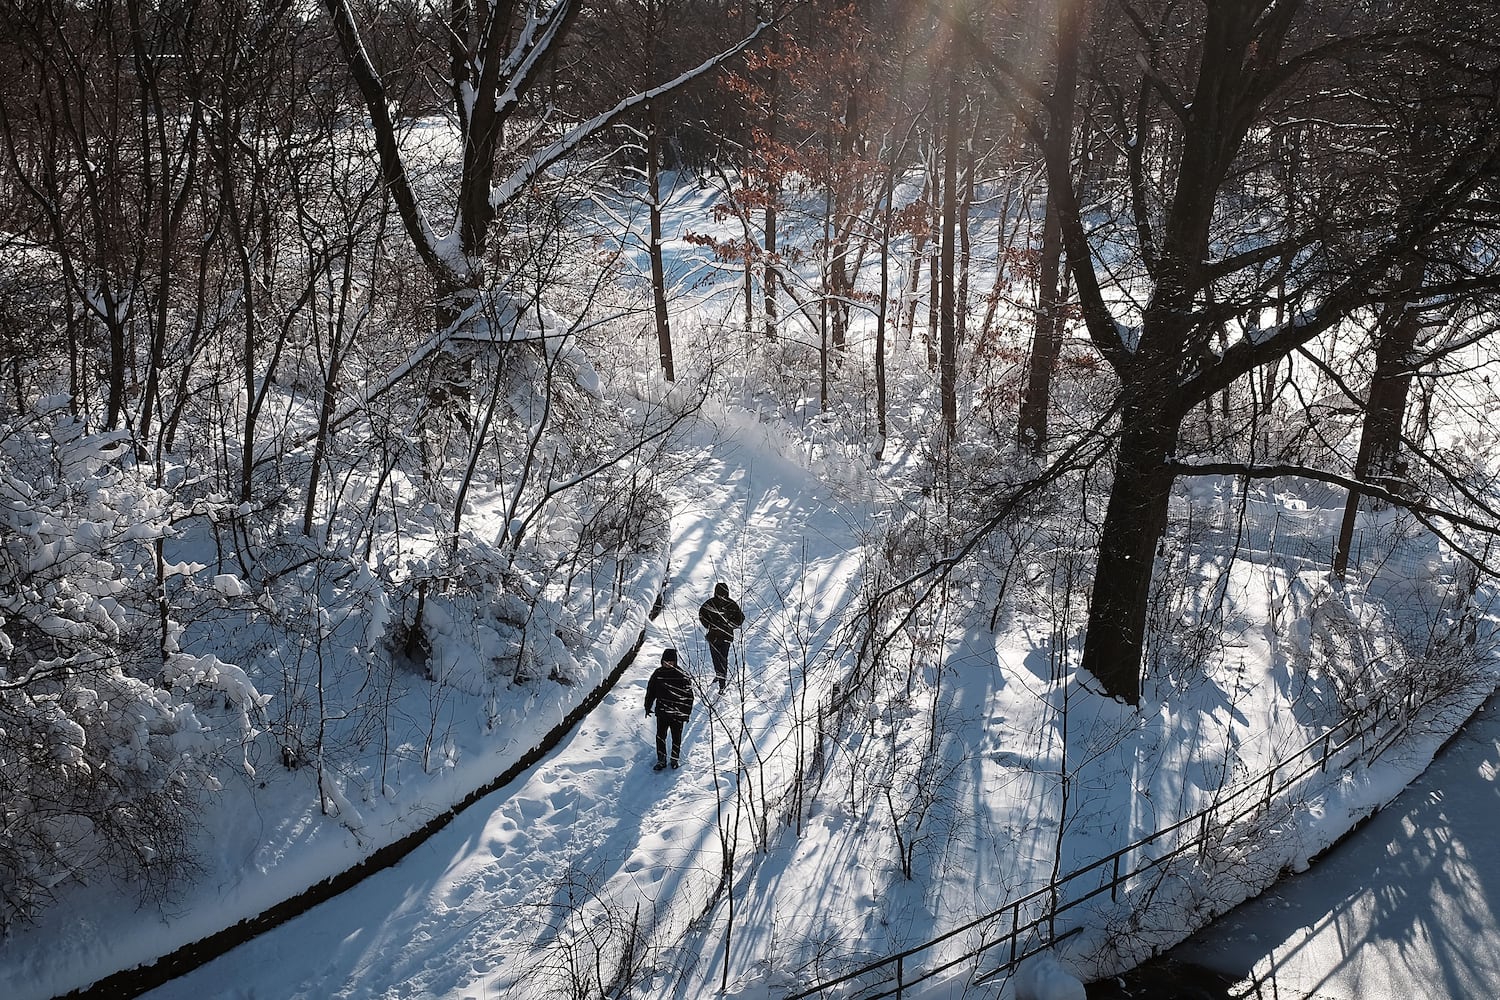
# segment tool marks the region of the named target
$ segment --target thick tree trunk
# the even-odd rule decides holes
[[[1398,476],[1401,438],[1413,376],[1412,360],[1422,325],[1422,313],[1404,300],[1388,305],[1381,318],[1380,333],[1377,339],[1375,365],[1353,472],[1355,480],[1374,480]],[[1340,582],[1346,578],[1361,495],[1358,490],[1350,490],[1334,553],[1332,573]],[[1406,268],[1405,282],[1414,286],[1421,283],[1425,272],[1419,263]]]
[[[1027,383],[1020,402],[1017,427],[1018,443],[1033,455],[1044,455],[1048,442],[1048,418],[1052,375],[1060,355],[1061,337],[1059,290],[1061,286],[1062,238],[1056,206],[1050,195],[1047,200],[1038,284],[1038,305],[1027,369]]]
[[[1044,455],[1048,444],[1051,379],[1060,353],[1062,324],[1061,265],[1064,249],[1059,200],[1052,184],[1048,183],[1039,274],[1038,306],[1027,373],[1027,385],[1021,400],[1017,431],[1019,444],[1034,455]],[[1060,7],[1054,40],[1058,66],[1055,86],[1047,106],[1048,120],[1047,143],[1055,147],[1051,155],[1070,160],[1074,126],[1080,31],[1087,15],[1084,3],[1071,3]]]
[[[1175,477],[1166,464],[1175,451],[1182,413],[1169,405],[1164,393],[1146,388],[1163,383],[1147,379],[1127,386],[1115,478],[1100,535],[1100,548],[1089,614],[1089,625],[1081,666],[1098,680],[1107,694],[1136,706],[1140,701],[1145,632],[1156,549],[1166,529],[1170,493]]]

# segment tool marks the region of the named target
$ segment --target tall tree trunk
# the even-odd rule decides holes
[[[664,378],[669,382],[675,382],[675,369],[668,313],[665,268],[662,250],[662,207],[660,177],[660,114],[656,104],[652,103],[647,110],[647,146],[646,150],[650,233],[650,261],[655,319],[659,356]]]
[[[909,344],[914,334],[918,292],[921,280],[922,264],[927,255],[927,245],[931,236],[930,227],[924,227],[914,233],[910,269],[904,285],[904,307],[900,318],[901,338],[898,344]],[[924,184],[920,199],[925,202],[933,195],[931,169],[924,169]]]
[[[977,159],[976,117],[965,116],[963,123],[965,134],[963,153],[962,186],[957,218],[958,254],[957,260],[956,321],[956,343],[960,346],[965,344],[969,335],[969,311],[972,250],[972,234],[971,219],[976,191]]]
[[[958,125],[960,98],[958,75],[950,66],[947,98],[944,153],[940,259],[939,374],[941,413],[946,440],[951,443],[956,437],[957,410],[956,389],[956,292],[955,253],[958,201],[957,193]]]
[[[763,318],[765,335],[772,339],[777,335],[778,313],[776,293],[777,277],[777,208],[780,192],[781,158],[775,149],[780,136],[780,36],[774,33],[768,45],[767,74],[766,84],[765,159],[763,233]],[[777,4],[770,4],[770,15],[774,16]]]
[[[1407,301],[1397,300],[1386,307],[1381,317],[1374,368],[1353,474],[1355,480],[1368,481],[1399,476],[1401,437],[1413,375],[1413,358],[1422,326],[1422,313]],[[1346,578],[1361,495],[1360,490],[1349,490],[1334,555],[1332,573],[1340,582]],[[1425,274],[1422,263],[1418,261],[1406,266],[1403,276],[1406,287],[1420,286]]]
[[[238,363],[239,391],[243,399],[242,425],[239,446],[239,500],[248,502],[253,494],[253,472],[255,457],[256,427],[261,396],[257,347],[259,336],[257,283],[254,277],[250,248],[255,242],[244,215],[239,194],[239,179],[235,169],[235,142],[240,130],[237,116],[221,115],[217,123],[216,142],[212,149],[217,174],[219,202],[224,212],[237,275],[239,304],[243,317]]]
[[[820,410],[827,411],[829,396],[830,313],[829,304],[834,288],[832,255],[833,231],[834,182],[831,170],[824,184],[824,199],[822,225],[823,231],[822,245],[829,254],[822,267],[821,293],[818,300],[819,362],[819,400]],[[824,151],[831,165],[833,145],[830,127],[825,133]]]
[[[1165,463],[1174,453],[1182,415],[1168,400],[1169,377],[1136,379],[1125,383],[1115,478],[1100,535],[1100,547],[1089,611],[1089,624],[1081,666],[1100,681],[1106,693],[1134,705],[1139,704],[1147,614],[1157,545],[1165,532],[1171,490],[1175,477]]]
[[[650,100],[645,107],[647,191],[650,237],[649,252],[655,321],[659,359],[666,382],[675,382],[675,367],[668,314],[665,266],[662,249],[662,201],[660,175],[662,158],[662,127],[660,102]],[[663,30],[663,14],[659,0],[648,0],[645,9],[642,84],[648,90],[656,86],[659,74],[658,61],[658,42]]]
[[[147,32],[141,24],[142,3],[132,0],[126,6],[130,29],[132,64],[140,95],[138,113],[144,211],[155,230],[156,256],[154,263],[156,284],[154,301],[140,311],[148,326],[148,367],[136,425],[137,446],[144,449],[152,434],[164,371],[172,278],[181,255],[177,252],[178,236],[195,182],[202,107],[200,101],[192,101],[185,129],[179,137],[171,130],[181,124],[179,115],[169,114],[161,90],[159,53],[147,50]]]
[[[338,305],[323,324],[327,332],[329,353],[323,368],[316,435],[309,469],[302,524],[302,533],[306,538],[312,535],[323,464],[337,404],[337,396],[346,343],[352,336],[346,328],[349,324],[349,311],[354,282],[351,263],[352,247],[346,247],[340,282]]]
[[[833,300],[831,304],[831,341],[833,349],[840,352],[845,349],[850,318],[850,299],[852,295],[856,268],[850,268],[850,235],[855,224],[857,198],[854,177],[856,171],[852,162],[860,127],[859,116],[861,107],[858,98],[858,84],[851,84],[847,90],[840,138],[837,147],[837,163],[844,167],[842,182],[837,181],[838,168],[831,172],[830,183],[834,198],[832,225],[834,232],[831,242],[829,287]]]
[[[105,426],[106,430],[118,429],[123,421],[126,407],[127,379],[130,355],[128,330],[126,324],[117,318],[117,308],[112,296],[106,293],[99,296],[110,317],[105,323],[108,334],[110,357],[108,376],[108,391]]]
[[[937,371],[940,364],[939,332],[941,323],[941,261],[943,228],[941,216],[942,181],[940,164],[935,159],[929,166],[936,174],[933,180],[933,192],[939,203],[931,211],[929,225],[933,233],[928,245],[927,276],[927,320],[924,339],[927,352],[927,363],[930,370]]]
[[[1061,305],[1059,295],[1063,247],[1057,210],[1049,193],[1046,206],[1038,281],[1038,307],[1034,321],[1031,348],[1027,365],[1027,382],[1019,404],[1017,432],[1019,445],[1037,457],[1046,453],[1049,435],[1050,386],[1061,348],[1060,326],[1057,320]]]
[[[893,215],[895,168],[892,164],[887,169],[884,192],[885,204],[882,220],[880,263],[880,275],[881,285],[877,321],[874,365],[875,369],[878,442],[876,452],[877,459],[882,456],[887,434],[887,402],[886,337],[889,302],[891,239]]]
[[[1061,350],[1061,262],[1064,251],[1059,208],[1053,185],[1048,183],[1038,284],[1038,309],[1036,313],[1025,388],[1018,413],[1018,443],[1036,456],[1044,455],[1048,444],[1051,381]],[[1055,35],[1057,70],[1056,84],[1047,104],[1048,124],[1047,142],[1066,150],[1072,145],[1077,75],[1079,35],[1085,14],[1083,2],[1065,3],[1060,10]]]

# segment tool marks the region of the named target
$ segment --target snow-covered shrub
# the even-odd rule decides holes
[[[184,697],[193,690],[210,689],[242,716],[245,736],[264,700],[238,669],[215,658],[183,655],[161,587],[158,543],[170,534],[174,512],[166,494],[135,479],[119,465],[128,448],[120,435],[85,434],[65,413],[50,422],[0,424],[0,927],[39,912],[64,882],[110,876],[136,885],[144,899],[162,896],[193,867],[190,839],[198,795],[217,786],[212,772],[225,741]]]
[[[1307,611],[1281,639],[1293,661],[1315,683],[1342,716],[1352,718],[1405,717],[1474,683],[1493,654],[1494,637],[1491,587],[1481,587],[1476,569],[1452,552],[1440,552],[1432,535],[1415,527],[1407,517],[1386,517],[1372,531],[1364,554],[1367,579],[1334,584],[1313,575],[1302,600]]]

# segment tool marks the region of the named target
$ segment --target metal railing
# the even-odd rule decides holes
[[[973,919],[927,941],[787,995],[786,1000],[799,1000],[832,993],[857,981],[879,976],[843,996],[867,1000],[903,996],[904,990],[1007,946],[1009,957],[974,980],[983,983],[1015,968],[1020,962],[1085,930],[1081,923],[1057,933],[1058,918],[1107,892],[1115,903],[1126,884],[1193,850],[1201,851],[1223,838],[1220,832],[1248,818],[1268,812],[1275,798],[1314,772],[1327,772],[1329,764],[1357,742],[1360,746],[1354,756],[1374,760],[1406,732],[1416,706],[1411,690],[1395,693],[1380,690],[1360,712],[1347,716],[1324,733],[1260,774],[1239,783],[1206,808],[1173,823],[982,916]],[[1006,925],[1010,928],[998,937],[928,968],[914,961],[941,945],[986,924]],[[1197,825],[1191,835],[1159,854],[1132,865],[1130,856]]]

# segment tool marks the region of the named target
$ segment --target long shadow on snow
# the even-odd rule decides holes
[[[1425,984],[1427,997],[1469,998],[1499,977],[1492,949],[1474,946],[1478,935],[1500,936],[1500,872],[1475,857],[1493,843],[1493,817],[1500,812],[1500,788],[1491,781],[1464,780],[1459,796],[1482,795],[1484,802],[1454,800],[1433,782],[1442,778],[1435,768],[1409,786],[1394,803],[1359,826],[1313,862],[1317,872],[1292,877],[1267,891],[1278,902],[1277,920],[1290,931],[1284,938],[1257,941],[1220,965],[1243,982],[1233,997],[1288,997],[1289,989],[1276,983],[1277,970],[1304,945],[1288,943],[1304,932],[1338,932],[1343,958],[1327,975],[1331,980],[1342,970],[1357,971],[1366,953],[1403,966],[1410,979]],[[1480,775],[1500,772],[1500,742],[1489,738],[1481,746]],[[1238,917],[1232,910],[1206,935],[1220,939],[1251,940],[1235,933]],[[1330,899],[1322,877],[1331,873],[1348,886],[1342,898]],[[1435,967],[1412,965],[1422,942],[1435,958]],[[1494,696],[1481,712],[1494,716],[1498,703]],[[1360,925],[1366,929],[1356,937],[1349,932]],[[1315,992],[1326,980],[1305,987]],[[1190,940],[1184,954],[1194,954]]]

